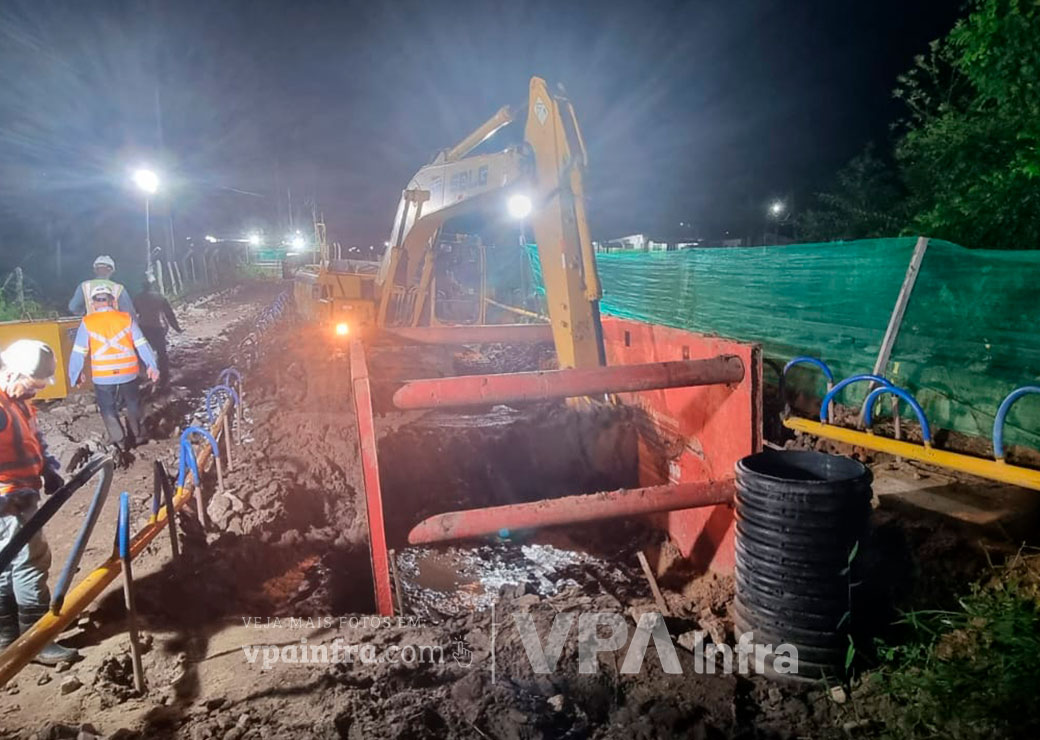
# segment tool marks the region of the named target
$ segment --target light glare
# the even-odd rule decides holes
[[[532,203],[530,197],[524,194],[517,193],[512,195],[508,200],[507,205],[508,211],[511,217],[515,219],[524,219],[528,217],[532,210]]]
[[[133,174],[133,180],[135,184],[140,190],[149,195],[155,194],[159,187],[159,177],[155,172],[149,169],[142,168],[136,170]]]

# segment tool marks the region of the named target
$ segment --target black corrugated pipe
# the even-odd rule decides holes
[[[856,582],[857,560],[850,556],[865,536],[870,512],[872,474],[863,464],[850,458],[807,451],[770,450],[740,459],[736,466],[736,577],[735,626],[739,632],[752,632],[757,644],[789,644],[798,649],[798,673],[788,677],[810,680],[843,678],[852,620],[851,585]]]

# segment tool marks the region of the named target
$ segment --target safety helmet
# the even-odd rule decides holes
[[[106,255],[99,255],[95,260],[92,267],[105,266],[114,271],[115,269],[115,262],[110,256]]]
[[[56,369],[56,359],[53,351],[45,342],[29,339],[18,339],[0,353],[0,360],[4,369],[38,380],[48,380],[52,378]]]
[[[114,298],[114,293],[112,287],[106,284],[100,284],[93,287],[90,293],[91,300],[100,297]]]

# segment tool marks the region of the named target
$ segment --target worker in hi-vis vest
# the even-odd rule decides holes
[[[109,255],[99,255],[93,263],[95,278],[83,281],[77,288],[68,305],[70,312],[75,315],[83,315],[89,313],[93,310],[91,296],[93,289],[101,284],[109,287],[115,300],[115,304],[119,311],[135,316],[136,314],[131,297],[122,284],[109,279],[115,270],[115,262]]]
[[[138,379],[139,366],[138,354],[146,365],[148,378],[155,383],[160,378],[154,353],[133,317],[129,313],[117,310],[111,288],[103,284],[95,287],[91,294],[92,310],[83,318],[76,336],[69,363],[69,382],[80,386],[85,359],[89,350],[91,365],[91,378],[94,385],[96,402],[111,442],[121,454],[145,440],[140,425],[140,393]],[[120,409],[124,405],[126,410],[128,437],[120,421]]]
[[[36,411],[31,399],[52,382],[56,366],[55,353],[46,343],[37,340],[21,339],[10,344],[0,355],[0,550],[5,549],[39,509],[41,489],[51,495],[64,485],[59,463],[48,451],[37,425]],[[36,531],[0,572],[0,653],[49,611],[51,597],[47,582],[51,559],[51,551],[42,531]],[[80,657],[76,650],[51,642],[37,654],[33,661],[53,666]]]

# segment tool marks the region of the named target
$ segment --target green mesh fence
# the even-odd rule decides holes
[[[604,296],[600,307],[604,313],[760,343],[766,357],[782,363],[801,353],[822,358],[839,378],[871,371],[917,239],[902,238],[750,248],[696,249],[671,252],[621,252],[596,255]],[[971,250],[940,240],[931,240],[893,351],[887,377],[916,395],[933,426],[989,438],[998,404],[1014,387],[1036,383],[1040,373],[1040,251]],[[1008,417],[1006,440],[1040,447],[1040,396],[1021,399]],[[815,369],[793,369],[787,378],[792,386],[822,395],[826,385]],[[867,385],[858,383],[842,395],[847,404],[862,400]],[[529,247],[537,285],[542,285],[534,247]]]

